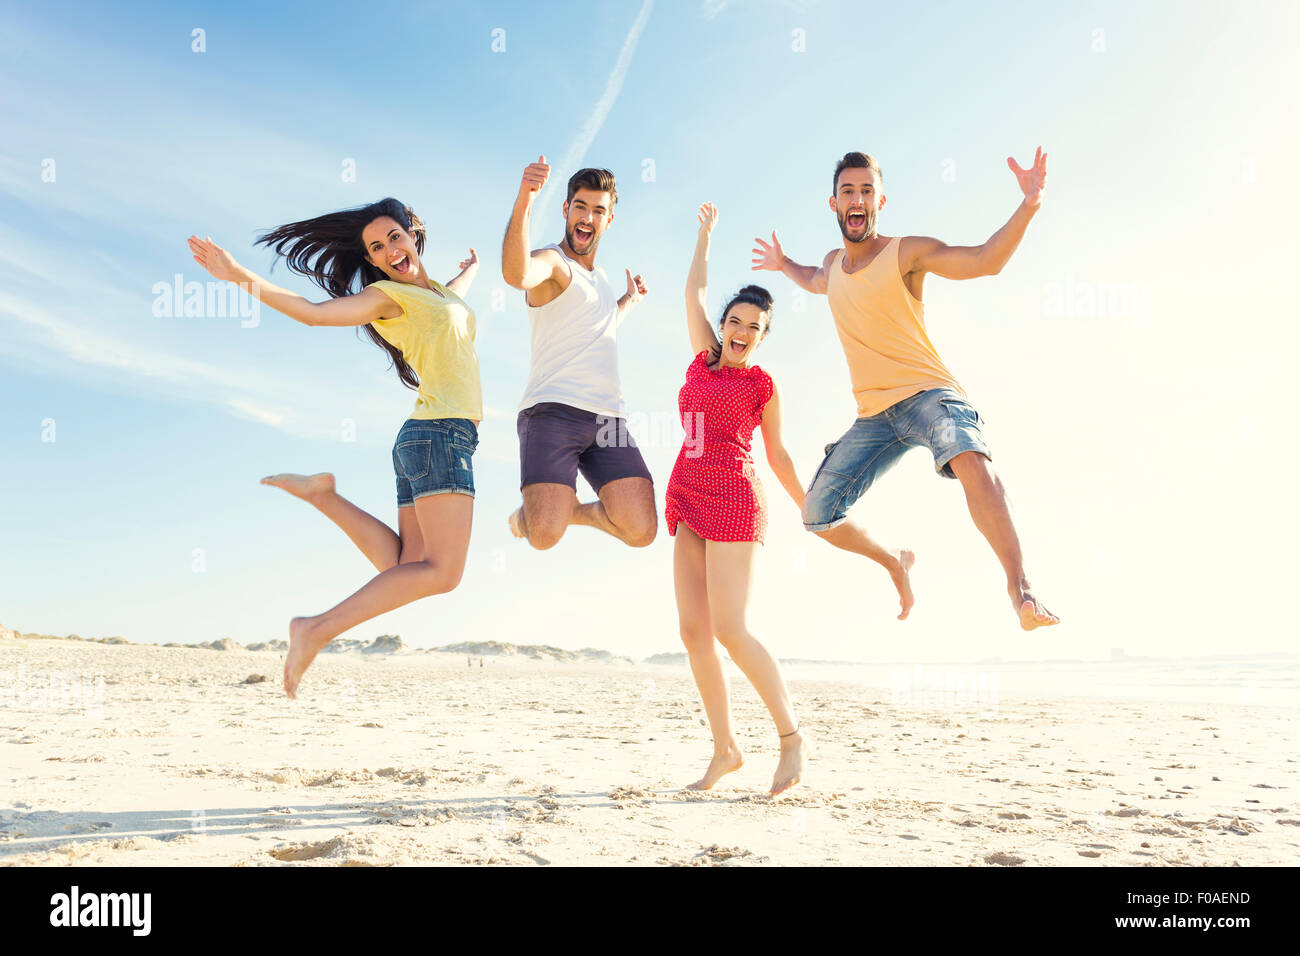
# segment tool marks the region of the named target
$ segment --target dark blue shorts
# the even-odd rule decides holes
[[[474,496],[472,457],[478,444],[477,428],[470,419],[408,419],[399,431],[392,453],[399,508],[413,506],[415,499],[431,495],[457,493]]]
[[[517,419],[521,464],[521,487],[538,483],[565,484],[576,489],[578,471],[596,492],[610,481],[628,477],[641,477],[652,481],[652,477],[623,419],[599,414],[560,403],[542,402],[520,411]]]

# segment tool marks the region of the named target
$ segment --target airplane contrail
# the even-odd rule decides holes
[[[560,182],[567,183],[568,177],[576,170],[598,133],[618,96],[631,63],[640,36],[648,20],[653,7],[653,0],[645,0],[625,39],[616,62],[607,80],[603,93],[577,135],[558,164],[552,164],[552,173],[538,201],[538,209],[546,209],[545,204],[553,185]]]

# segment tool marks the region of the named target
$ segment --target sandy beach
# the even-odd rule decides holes
[[[747,763],[708,794],[681,789],[704,770],[712,745],[686,665],[571,663],[444,653],[322,654],[293,702],[282,694],[279,653],[0,637],[0,865],[349,866],[423,864],[586,865],[898,865],[993,866],[1276,865],[1300,862],[1297,710],[1287,707],[1001,695],[994,706],[900,706],[890,687],[791,679],[791,691],[814,752],[803,783],[776,801],[767,796],[777,744],[761,703],[737,672],[732,675],[733,708]]]

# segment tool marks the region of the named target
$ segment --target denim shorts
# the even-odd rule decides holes
[[[413,506],[415,499],[431,495],[457,493],[474,496],[472,457],[478,444],[477,427],[468,419],[408,419],[399,431],[393,450],[393,464],[396,475],[398,507]]]
[[[825,447],[825,458],[811,481],[802,509],[802,518],[807,531],[827,531],[843,522],[851,508],[870,486],[913,446],[927,447],[933,454],[937,473],[955,479],[949,462],[962,452],[973,451],[991,460],[991,454],[979,430],[984,420],[960,392],[947,388],[926,390],[912,396],[871,417],[858,418],[840,440]]]

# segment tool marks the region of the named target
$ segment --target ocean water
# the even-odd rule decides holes
[[[1002,698],[1088,698],[1102,700],[1180,702],[1296,709],[1300,721],[1300,657],[1261,657],[1245,659],[1209,658],[1179,660],[1125,659],[1106,661],[1076,661],[876,664],[795,661],[781,663],[788,680],[838,680],[876,688],[898,704],[982,710]]]

